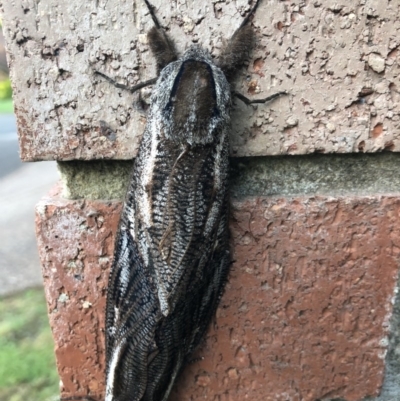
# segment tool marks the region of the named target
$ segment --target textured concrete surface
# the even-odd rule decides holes
[[[232,159],[231,180],[232,195],[238,197],[255,196],[260,195],[281,196],[323,194],[332,195],[358,194],[362,195],[387,193],[400,191],[400,177],[398,173],[400,169],[400,154],[385,152],[376,154],[317,155],[296,156],[284,157],[263,157]]]
[[[281,2],[262,0],[253,22],[257,32],[257,46],[236,84],[236,89],[251,98],[264,97],[279,90],[287,90],[290,94],[270,104],[250,108],[235,100],[232,127],[232,155],[238,156],[321,153],[373,152],[384,149],[392,151],[400,151],[400,97],[398,85],[399,59],[400,3],[388,0],[342,0]],[[138,108],[138,97],[111,86],[92,73],[97,68],[120,82],[130,85],[154,77],[155,70],[145,34],[153,23],[142,1],[123,3],[114,0],[91,2],[72,0],[62,6],[55,0],[37,2],[32,0],[3,1],[0,6],[4,11],[4,29],[14,89],[23,160],[53,159],[60,160],[83,159],[129,159],[134,156],[145,121],[145,113]],[[201,43],[215,55],[219,53],[225,39],[230,37],[241,21],[249,5],[247,0],[220,2],[209,0],[198,2],[165,2],[153,0],[158,16],[181,50],[194,43]],[[148,91],[143,90],[142,99],[148,99]]]
[[[21,163],[18,154],[18,143],[14,115],[0,115],[0,246],[0,297],[29,287],[43,285],[35,235],[34,212],[34,206],[38,201],[54,184],[58,180],[58,176],[55,162],[25,164]]]
[[[35,227],[34,208],[39,199],[54,185],[58,178],[55,162],[25,165],[4,177],[0,179],[0,284],[0,295],[6,295],[29,287],[42,285],[42,278],[35,234]]]
[[[234,263],[226,291],[205,343],[197,353],[199,359],[187,367],[175,390],[173,400],[211,399],[219,401],[252,399],[256,401],[310,401],[339,398],[355,401],[378,394],[383,379],[385,354],[388,348],[388,330],[396,286],[400,248],[399,229],[400,201],[398,196],[382,196],[314,197],[280,198],[264,197],[236,200],[233,204],[231,225]],[[41,201],[36,210],[38,235],[51,323],[56,343],[56,351],[64,396],[90,394],[99,401],[103,393],[104,352],[103,348],[104,310],[106,279],[113,247],[113,234],[117,225],[121,203],[83,200],[69,201],[59,198],[59,191]]]
[[[284,196],[307,194],[333,194],[337,195],[352,194],[376,194],[400,191],[400,155],[396,153],[385,152],[376,154],[350,155],[313,155],[282,157],[231,158],[231,194],[236,197],[256,196],[260,195],[269,196],[273,195]],[[63,188],[63,196],[72,199],[123,199],[132,168],[132,161],[73,161],[57,163],[61,173]]]

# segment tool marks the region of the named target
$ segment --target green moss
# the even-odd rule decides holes
[[[123,199],[126,191],[126,187],[132,170],[132,160],[126,161],[77,161],[59,162],[58,167],[60,172],[63,185],[63,197],[70,199],[76,199],[83,198],[92,200],[97,199],[109,200],[110,199]]]
[[[320,194],[335,195],[355,194],[359,195],[378,194],[400,191],[400,176],[398,172],[400,168],[400,157],[399,153],[382,152],[373,154],[333,154],[317,155],[260,157],[231,159],[231,194],[236,197],[261,196],[291,196]]]
[[[56,370],[53,346],[53,341],[47,317],[46,304],[42,290],[30,290],[11,297],[0,299],[0,400],[17,401],[46,401],[53,397],[58,395],[58,376]]]

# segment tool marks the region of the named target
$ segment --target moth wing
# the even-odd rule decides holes
[[[220,219],[226,206],[226,184],[228,172],[228,159],[217,153],[214,145],[193,149],[170,158],[175,162],[170,168],[170,173],[159,187],[159,193],[153,192],[154,212],[158,216],[163,216],[163,221],[156,221],[148,232],[151,244],[151,265],[156,277],[157,289],[158,296],[163,314],[167,316],[181,297],[185,296],[190,286],[203,279],[205,264],[210,258],[213,253]]]
[[[129,231],[121,228],[116,245],[115,258],[109,281],[106,310],[106,343],[107,365],[107,377],[106,400],[131,401],[141,400],[147,386],[147,365],[157,351],[154,334],[157,325],[160,318],[159,305],[156,294],[147,274],[136,244],[132,238]]]
[[[172,313],[162,320],[156,331],[156,337],[159,350],[153,360],[149,362],[148,371],[148,386],[146,392],[145,399],[152,400],[167,400],[172,388],[172,384],[189,356],[202,340],[217,307],[225,285],[230,265],[230,260],[228,248],[227,221],[227,211],[226,208],[219,222],[216,246],[213,252],[205,257],[205,273],[201,282],[194,283],[189,287],[186,296],[179,299]]]

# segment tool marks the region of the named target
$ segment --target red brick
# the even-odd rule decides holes
[[[226,291],[205,345],[197,354],[204,359],[187,367],[176,388],[174,400],[208,400],[311,401],[321,398],[344,398],[349,401],[361,400],[367,395],[377,395],[383,379],[388,323],[391,314],[400,247],[399,226],[400,200],[395,197],[363,197],[337,198],[318,197],[312,198],[278,199],[269,198],[248,200],[234,203],[231,228],[235,261]],[[199,387],[193,379],[201,373],[211,378],[208,387]]]
[[[247,399],[254,401],[312,401],[316,399],[341,397],[349,401],[362,400],[365,396],[378,394],[383,378],[387,335],[397,275],[400,249],[400,199],[394,196],[353,197],[324,197],[283,199],[273,198],[255,198],[233,202],[231,226],[234,263],[226,291],[204,344],[194,357],[202,357],[187,367],[175,388],[172,398],[176,401],[207,399],[217,401],[241,401]],[[109,267],[120,204],[107,202],[64,201],[55,196],[46,199],[38,206],[37,219],[38,233],[51,321],[55,339],[59,370],[64,386],[64,396],[90,393],[100,401],[104,388],[103,312],[107,271]],[[68,265],[72,261],[82,263],[82,280],[75,279]],[[65,293],[69,299],[64,303],[57,301]],[[84,301],[90,302],[90,307],[84,308]],[[99,225],[99,217],[105,221]]]
[[[104,347],[104,316],[107,280],[113,254],[114,236],[118,223],[121,204],[109,202],[69,201],[59,198],[59,187],[48,197],[43,199],[36,207],[36,220],[37,234],[50,322],[55,342],[55,350],[58,370],[62,384],[61,391],[64,396],[93,394],[98,400],[103,399],[105,362]]]

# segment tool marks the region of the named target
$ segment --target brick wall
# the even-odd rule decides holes
[[[231,232],[234,262],[227,289],[205,341],[197,352],[198,359],[187,367],[174,390],[173,400],[237,401],[246,399],[279,401],[360,400],[388,401],[400,399],[399,329],[400,301],[396,296],[400,245],[400,155],[400,107],[398,99],[400,4],[389,0],[309,1],[278,2],[262,0],[253,22],[257,30],[257,46],[235,87],[249,97],[262,97],[284,89],[290,94],[268,105],[249,107],[236,101],[232,117]],[[104,392],[104,307],[108,273],[123,194],[146,117],[135,96],[115,88],[93,75],[92,65],[120,81],[132,84],[152,77],[155,70],[144,34],[153,23],[141,2],[121,3],[114,0],[84,3],[73,0],[62,6],[56,0],[1,2],[13,84],[22,160],[58,160],[62,182],[36,206],[38,242],[63,397],[86,394],[100,401]],[[154,1],[160,19],[168,26],[180,49],[198,41],[217,55],[223,39],[231,35],[248,7],[247,0],[216,2],[172,2],[160,8],[161,0]]]

